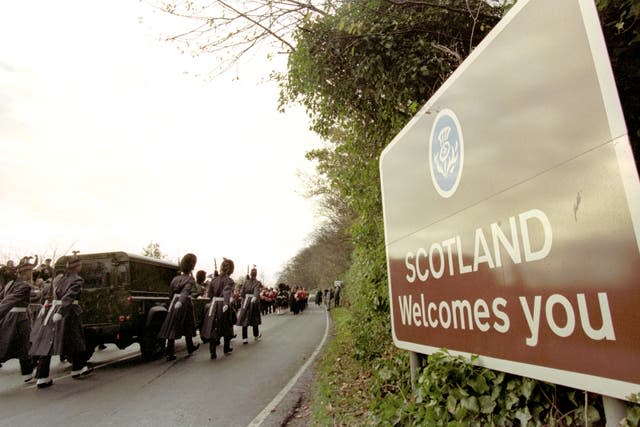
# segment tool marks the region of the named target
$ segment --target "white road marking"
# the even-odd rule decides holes
[[[325,311],[326,317],[325,332],[322,340],[311,356],[286,385],[263,410],[248,424],[248,427],[259,427],[289,392],[296,383],[302,374],[317,357],[327,338],[329,330],[329,313]]]

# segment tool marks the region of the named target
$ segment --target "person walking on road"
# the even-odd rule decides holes
[[[229,344],[234,334],[235,312],[231,305],[231,298],[235,284],[233,280],[230,276],[234,270],[234,264],[232,260],[225,258],[221,265],[220,275],[213,278],[209,285],[207,292],[207,297],[212,299],[210,305],[205,306],[205,311],[202,330],[201,331],[201,337],[209,340],[210,354],[210,359],[216,359],[216,348],[220,343],[221,337],[224,341],[223,350],[225,355],[230,354],[233,350]]]
[[[248,327],[251,326],[253,330],[253,336],[256,341],[261,340],[261,335],[259,331],[259,325],[261,324],[260,303],[259,297],[262,284],[257,278],[257,270],[255,266],[251,270],[249,279],[245,281],[242,287],[240,296],[242,299],[242,306],[238,318],[238,325],[242,327],[242,334],[243,344],[248,344]]]
[[[33,378],[33,367],[32,360],[29,354],[29,340],[31,329],[30,321],[27,311],[30,300],[32,271],[37,263],[37,256],[34,264],[30,264],[31,257],[23,257],[17,268],[17,278],[9,282],[0,292],[0,364],[12,358],[19,359],[21,373],[25,378],[25,383]]]
[[[65,273],[57,276],[54,280],[52,286],[52,301],[50,307],[45,309],[44,318],[37,328],[33,328],[32,339],[32,344],[29,354],[39,358],[36,371],[37,384],[38,388],[45,388],[52,385],[53,381],[50,375],[50,363],[52,355],[61,355],[72,362],[72,378],[78,379],[90,374],[94,370],[87,366],[85,355],[86,350],[81,317],[82,310],[79,303],[84,281],[79,274],[81,267],[81,260],[75,253],[68,259]]]
[[[340,283],[336,283],[335,288],[334,299],[335,303],[335,307],[339,307],[340,305],[341,291],[341,287],[342,287]]]
[[[193,304],[191,298],[191,292],[196,283],[192,274],[197,261],[196,255],[189,253],[184,255],[180,263],[180,269],[181,273],[173,278],[169,286],[170,302],[167,314],[159,333],[159,337],[167,340],[166,355],[167,361],[171,361],[176,359],[175,352],[175,340],[181,338],[184,334],[189,356],[198,349],[200,344],[194,346],[193,339],[196,334],[196,328]]]

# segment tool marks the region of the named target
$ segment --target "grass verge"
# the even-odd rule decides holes
[[[314,426],[347,426],[368,425],[367,420],[371,420],[371,415],[368,411],[370,400],[368,391],[372,375],[356,360],[352,357],[354,345],[354,341],[351,331],[351,314],[348,309],[339,307],[330,311],[334,324],[333,335],[322,355],[320,356],[316,370],[316,387],[311,404],[312,416],[310,424]]]

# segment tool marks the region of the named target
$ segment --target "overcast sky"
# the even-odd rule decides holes
[[[318,220],[311,202],[303,197],[304,185],[298,174],[310,174],[314,168],[303,158],[306,151],[319,145],[319,138],[308,130],[308,120],[301,109],[277,113],[277,86],[264,81],[273,67],[283,70],[284,60],[269,63],[263,54],[212,81],[186,73],[203,71],[202,60],[196,61],[157,39],[167,31],[166,21],[158,22],[146,4],[129,0],[94,2],[63,0],[54,2],[22,1],[3,4],[0,22],[0,261],[23,254],[63,252],[74,248],[84,253],[118,250],[139,253],[151,240],[160,244],[160,249],[174,259],[189,251],[198,255],[197,269],[212,270],[213,258],[227,257],[236,260],[236,273],[243,274],[247,264],[255,264],[268,282],[275,280],[278,269],[303,246]]]

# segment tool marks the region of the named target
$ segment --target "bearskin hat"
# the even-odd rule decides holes
[[[250,277],[252,278],[256,278],[257,276],[257,270],[255,267],[251,269],[250,273]]]
[[[73,251],[73,255],[68,258],[66,262],[66,268],[69,269],[76,267],[81,264],[81,261],[78,255],[79,251]]]
[[[37,255],[35,263],[30,262],[32,257],[30,256],[24,256],[20,261],[16,269],[18,273],[20,273],[27,270],[33,270],[37,263]]]
[[[80,259],[77,255],[74,255],[69,257],[66,264],[66,268],[69,269],[73,268],[81,264],[81,260]]]
[[[220,271],[221,275],[230,275],[233,273],[234,269],[234,264],[232,260],[224,258],[222,264],[221,262]]]
[[[184,273],[190,273],[195,267],[197,260],[197,256],[191,253],[186,253],[188,254],[184,255],[180,263],[180,271]]]
[[[199,284],[203,284],[206,279],[206,272],[203,270],[198,270],[196,274],[196,282]]]

